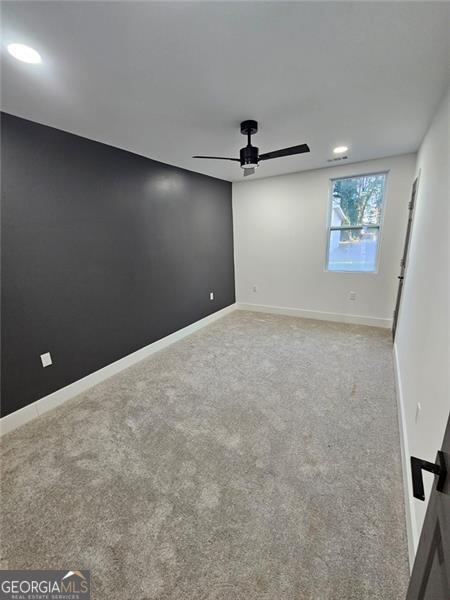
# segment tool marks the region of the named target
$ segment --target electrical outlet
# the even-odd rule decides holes
[[[355,301],[356,299],[356,292],[352,291],[350,291],[349,294],[349,298],[351,301]]]
[[[418,402],[416,408],[415,419],[415,423],[417,423],[420,415],[421,409],[421,404],[422,403]]]
[[[42,365],[44,368],[49,366],[52,365],[52,361],[51,354],[48,352],[41,355],[40,356],[42,364]]]
[[[214,300],[214,292],[210,292],[210,300]]]
[[[257,286],[255,285],[253,285],[253,292],[256,293],[257,291]]]

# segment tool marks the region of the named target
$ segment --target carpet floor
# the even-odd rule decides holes
[[[48,414],[2,437],[1,552],[2,568],[90,569],[94,600],[404,600],[408,578],[407,551],[398,430],[390,335],[381,329],[237,311],[95,387]]]

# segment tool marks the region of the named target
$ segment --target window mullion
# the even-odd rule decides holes
[[[329,228],[331,231],[336,230],[334,231],[349,230],[357,230],[367,228],[371,228],[380,229],[380,225],[375,225],[370,224],[372,225],[365,225],[345,226],[330,226]]]

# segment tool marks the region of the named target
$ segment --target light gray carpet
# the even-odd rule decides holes
[[[2,525],[2,562],[10,568],[91,569],[94,600],[404,600],[408,574],[399,445],[389,333],[379,329],[237,311],[85,393],[56,410],[3,438]]]

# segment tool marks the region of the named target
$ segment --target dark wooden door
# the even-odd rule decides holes
[[[450,594],[450,444],[450,420],[449,418],[442,446],[442,451],[437,458],[435,478],[421,534],[407,595],[407,600],[450,600]],[[422,476],[421,471],[413,468],[413,484],[416,480],[415,491],[416,498],[424,491],[420,489]],[[424,463],[423,469],[431,470],[432,466],[424,461],[418,461]],[[419,474],[420,480],[416,479]]]
[[[413,218],[418,186],[418,177],[413,182],[411,198],[408,208],[408,220],[403,253],[400,265],[400,274],[398,277],[399,282],[396,302],[394,311],[393,320],[392,333],[394,340],[396,331],[401,300],[404,280],[407,263],[408,254],[412,229]]]

